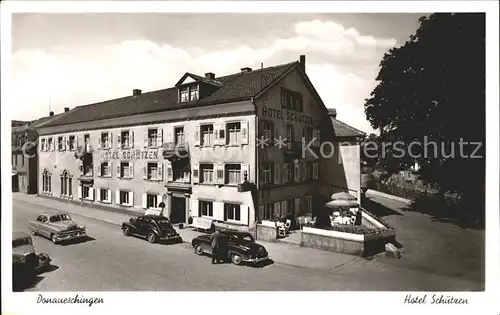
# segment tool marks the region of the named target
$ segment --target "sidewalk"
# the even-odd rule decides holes
[[[279,243],[257,241],[261,244],[266,247],[271,259],[276,263],[293,266],[301,267],[330,272],[339,267],[356,263],[354,265],[364,264],[365,260],[360,257],[320,250]],[[13,201],[17,200],[31,203],[34,205],[42,205],[42,207],[46,207],[97,220],[120,226],[125,221],[130,220],[130,215],[116,212],[99,209],[94,207],[82,206],[76,204],[49,198],[41,197],[34,195],[20,194],[13,194]],[[203,234],[190,228],[178,229],[177,230],[185,243],[190,243],[193,238]]]

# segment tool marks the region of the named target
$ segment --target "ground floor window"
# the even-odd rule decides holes
[[[129,196],[129,192],[125,191],[120,191],[119,194],[119,204],[124,205],[129,205],[130,201]]]
[[[90,198],[90,187],[86,186],[83,186],[82,189],[82,198],[86,199]]]
[[[52,192],[51,185],[51,174],[46,170],[45,170],[42,175],[42,192],[47,193],[48,193]]]
[[[61,196],[72,196],[72,179],[68,172],[66,171],[64,171],[62,176],[61,177],[61,193],[60,191]]]
[[[274,204],[272,203],[270,203],[266,205],[264,209],[264,215],[263,219],[266,220],[272,220],[272,219],[274,212]]]
[[[213,217],[213,202],[209,201],[200,200],[199,203],[199,215],[200,217],[203,216]]]
[[[110,190],[101,188],[99,192],[99,197],[101,202],[111,202]]]
[[[241,206],[242,205],[238,204],[225,203],[224,206],[224,221],[228,220],[239,221],[241,220]]]
[[[147,203],[146,205],[148,209],[151,208],[158,208],[158,195],[151,194],[147,194],[146,201],[147,199]]]

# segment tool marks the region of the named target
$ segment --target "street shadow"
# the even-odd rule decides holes
[[[173,239],[175,240],[162,240],[158,241],[158,244],[167,245],[181,244],[185,242],[181,238],[177,240]]]
[[[274,261],[271,259],[267,259],[257,264],[246,264],[254,268],[263,268],[274,264]]]
[[[434,222],[448,223],[453,224],[461,228],[480,230],[484,230],[484,207],[479,204],[468,206],[463,202],[459,200],[447,199],[440,198],[436,196],[423,196],[416,199],[413,204],[402,209],[401,210],[421,213],[431,216],[431,220]]]
[[[13,275],[12,284],[13,292],[22,292],[28,289],[34,288],[45,278],[44,274],[55,271],[60,268],[55,265],[50,265],[37,271],[35,275],[30,277],[23,274]]]
[[[61,243],[62,246],[66,246],[80,244],[93,241],[96,239],[94,238],[89,236],[85,236],[77,239],[69,240],[63,243]]]
[[[361,206],[368,211],[378,217],[383,217],[393,215],[398,215],[403,216],[403,214],[387,207],[364,196],[362,196],[361,201]]]

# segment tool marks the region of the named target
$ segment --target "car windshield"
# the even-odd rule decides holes
[[[234,237],[240,241],[253,242],[254,242],[254,240],[252,236],[250,235],[234,235]]]
[[[13,248],[25,245],[31,245],[32,243],[31,239],[29,238],[21,238],[19,239],[13,240],[12,244]]]
[[[65,221],[71,220],[71,218],[69,214],[62,214],[60,215],[55,215],[50,217],[50,222],[54,222]]]

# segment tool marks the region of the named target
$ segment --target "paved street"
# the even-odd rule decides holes
[[[40,275],[36,284],[27,291],[76,291],[89,290],[94,291],[184,290],[300,290],[434,290],[438,291],[453,290],[480,290],[484,285],[479,282],[444,276],[416,270],[409,270],[374,260],[370,261],[359,258],[340,265],[318,266],[318,262],[300,263],[304,266],[292,266],[281,261],[259,268],[231,265],[211,265],[210,258],[196,256],[187,243],[171,245],[151,244],[141,239],[123,237],[118,225],[73,214],[73,218],[79,223],[86,225],[88,233],[93,239],[78,244],[56,245],[41,237],[34,237],[34,244],[36,251],[49,253],[57,269]],[[28,232],[27,223],[44,210],[50,209],[42,198],[28,198],[15,196],[13,202],[13,230]],[[285,245],[261,243],[268,247],[271,257],[283,257],[279,250],[287,251],[289,255],[308,255],[307,250],[317,252],[311,249],[297,248],[291,251]],[[313,259],[320,256],[309,255]]]

